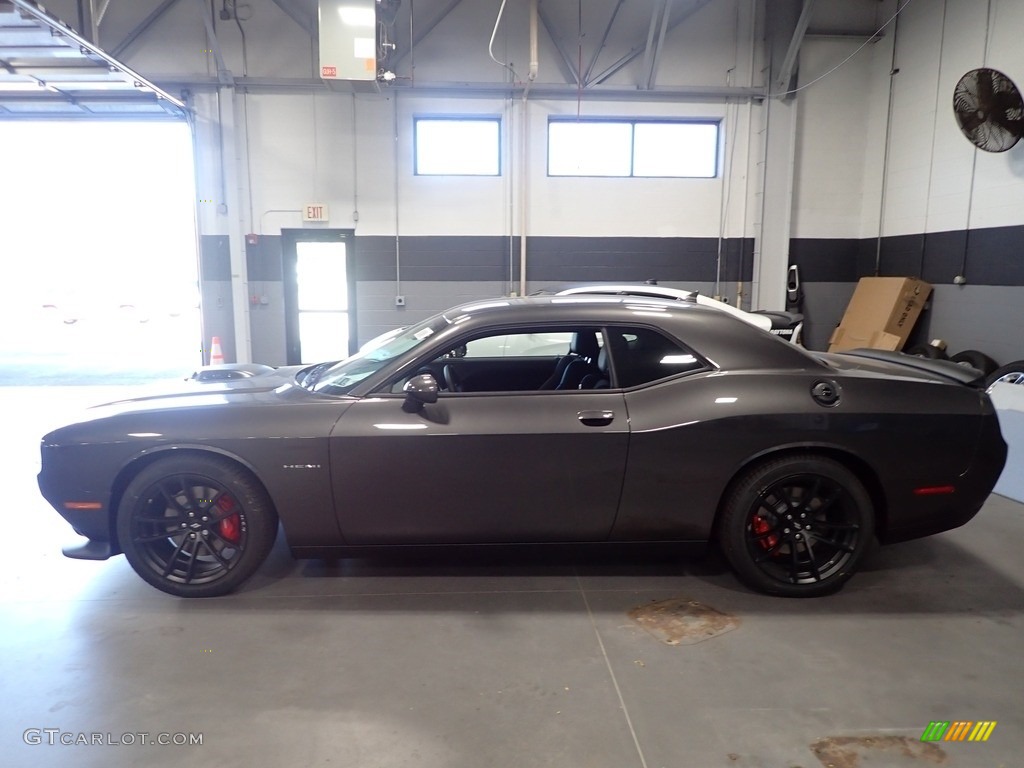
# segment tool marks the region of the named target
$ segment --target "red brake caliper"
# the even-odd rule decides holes
[[[762,515],[754,515],[752,522],[752,528],[755,534],[759,536],[765,536],[759,540],[760,546],[766,550],[771,550],[775,548],[780,540],[778,534],[768,533],[773,529],[770,524]]]
[[[229,542],[236,543],[239,541],[241,529],[239,515],[236,513],[229,516],[220,521],[219,526],[219,532],[221,536]],[[226,513],[232,512],[236,506],[234,499],[230,496],[226,494],[221,496],[217,502],[217,506],[220,511]]]

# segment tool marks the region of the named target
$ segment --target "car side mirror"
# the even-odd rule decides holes
[[[411,413],[415,413],[421,410],[425,404],[437,403],[438,397],[438,384],[434,376],[428,373],[414,375],[403,387],[406,396],[402,406],[404,411]]]

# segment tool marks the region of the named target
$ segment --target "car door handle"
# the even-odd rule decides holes
[[[589,410],[578,412],[577,417],[580,422],[587,426],[603,426],[609,424],[614,420],[614,411]]]

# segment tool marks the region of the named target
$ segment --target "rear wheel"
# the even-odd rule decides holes
[[[120,545],[133,569],[146,581],[163,592],[182,597],[206,597],[222,595],[232,591],[253,575],[268,554],[276,537],[277,517],[270,500],[262,487],[249,472],[225,458],[182,455],[159,460],[139,473],[128,486],[118,508],[117,531]]]
[[[874,514],[870,497],[863,485],[851,471],[837,461],[813,455],[797,455],[768,461],[758,465],[741,476],[731,489],[723,507],[718,533],[720,547],[741,580],[754,590],[773,595],[792,597],[813,597],[836,592],[853,574],[874,537]]]
[[[995,383],[1020,384],[1024,384],[1024,360],[1018,360],[1003,366],[988,375],[986,379],[986,384],[990,389]]]

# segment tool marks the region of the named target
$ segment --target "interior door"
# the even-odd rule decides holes
[[[624,473],[629,432],[622,392],[592,391],[509,392],[444,394],[415,414],[403,411],[401,394],[372,397],[353,403],[336,425],[330,443],[332,478],[342,534],[348,544],[417,543],[500,543],[554,541],[600,541],[606,539],[615,519]]]

